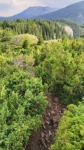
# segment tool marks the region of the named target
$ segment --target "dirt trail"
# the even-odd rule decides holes
[[[60,120],[62,115],[65,108],[63,106],[60,102],[58,98],[57,97],[53,97],[51,93],[48,93],[47,97],[48,101],[48,105],[42,119],[43,119],[43,124],[42,126],[37,132],[33,133],[31,137],[30,138],[29,143],[26,148],[26,150],[48,150],[48,149],[50,146],[51,145],[54,143],[54,138],[58,125],[58,124]]]

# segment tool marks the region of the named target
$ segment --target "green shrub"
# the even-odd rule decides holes
[[[63,116],[58,127],[58,130],[55,137],[55,144],[52,145],[50,149],[51,150],[83,150],[84,148],[84,101],[82,102],[80,102],[78,106],[72,104],[68,106],[66,111],[65,111]]]
[[[44,88],[42,84],[41,80],[33,77],[29,77],[27,72],[21,71],[17,70],[19,71],[14,72],[8,76],[4,77],[0,85],[0,146],[1,150],[23,150],[32,132],[36,130],[41,124],[41,118],[47,104],[46,98],[44,92]]]
[[[63,40],[56,43],[52,43],[50,46],[50,50],[49,50],[46,55],[46,50],[45,48],[45,53],[42,51],[38,58],[34,58],[36,59],[35,62],[37,62],[37,65],[35,70],[36,76],[41,77],[44,84],[46,82],[48,85],[49,91],[53,92],[56,96],[60,97],[60,98],[65,105],[72,103],[78,104],[76,103],[81,99],[83,95],[84,81],[84,60],[83,43],[84,41],[80,39],[75,40],[61,39]]]

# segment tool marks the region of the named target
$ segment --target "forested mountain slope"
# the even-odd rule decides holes
[[[66,36],[73,36],[71,35],[65,30],[65,26],[63,24],[53,21],[46,21],[31,19],[33,20],[24,20],[18,19],[14,21],[6,21],[6,20],[0,23],[1,28],[4,30],[5,30],[4,33],[5,35],[7,31],[8,32],[10,33],[8,34],[20,34],[27,33],[35,35],[38,37],[41,37],[46,40],[51,39],[57,39],[61,38],[65,35]]]
[[[78,37],[82,34],[83,30],[83,28],[81,28],[81,26],[79,24],[74,21],[67,19],[56,19],[56,21],[64,24],[65,25],[66,25],[70,26],[73,30],[73,37]]]
[[[64,18],[70,19],[82,24],[84,23],[84,1],[82,1],[77,3],[76,3],[68,6],[57,11],[51,13],[45,14],[41,16],[39,16],[37,17],[41,19],[54,20],[60,18],[66,19]]]

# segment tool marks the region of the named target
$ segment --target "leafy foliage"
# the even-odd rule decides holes
[[[80,102],[78,106],[72,104],[68,106],[66,111],[65,111],[63,116],[61,120],[59,125],[58,130],[55,137],[55,144],[52,145],[50,149],[51,150],[59,150],[57,149],[66,150],[83,150],[84,148],[84,102]]]
[[[29,45],[28,40],[26,38],[23,42],[22,48],[27,49]]]
[[[36,68],[36,74],[38,77],[42,77],[43,83],[47,82],[50,91],[52,91],[57,97],[58,95],[63,102],[63,103],[68,104],[72,102],[74,103],[78,103],[76,102],[79,101],[79,97],[81,99],[83,95],[84,81],[84,74],[83,76],[84,69],[84,65],[83,40],[69,40],[65,38],[64,38],[56,44],[54,43],[50,45],[52,46],[48,52],[46,51],[42,51],[42,52],[39,56],[39,53],[36,58],[37,58],[37,64],[38,66]]]
[[[34,131],[40,126],[41,122],[41,117],[44,111],[47,104],[46,98],[44,94],[44,88],[42,84],[41,80],[33,77],[30,77],[26,72],[18,70],[14,71],[14,70],[7,76],[6,74],[3,79],[0,83],[1,83],[0,86],[0,148],[4,150],[11,149],[13,150],[24,149],[32,132]]]
[[[48,91],[52,92],[61,99],[64,104],[77,103],[82,99],[84,92],[84,38],[74,39],[70,40],[66,38],[65,33],[59,24],[55,22],[35,20],[17,20],[12,22],[6,21],[0,23],[1,28],[0,29],[0,149],[3,150],[21,150],[25,149],[27,143],[29,138],[33,131],[37,130],[41,124],[41,119],[42,115],[45,110],[47,103],[45,95],[48,86]],[[38,36],[39,34],[39,39],[35,36],[27,34],[20,34],[23,33],[28,33],[26,32],[33,33]],[[56,35],[55,39],[63,37],[59,41],[52,38],[55,30]],[[45,39],[52,39],[48,41],[43,41],[43,37]]]

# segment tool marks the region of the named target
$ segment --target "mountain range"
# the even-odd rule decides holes
[[[36,6],[34,7],[30,7],[20,13],[10,17],[10,18],[15,19],[21,18],[22,19],[34,18],[34,17],[38,16],[52,12],[56,11],[57,9],[58,8],[53,8],[40,6]]]
[[[46,14],[36,17],[40,19],[54,20],[59,18],[63,19],[61,18],[66,19],[70,19],[74,21],[79,23],[84,24],[84,0],[83,1],[70,5],[64,8],[58,10],[51,13]]]
[[[20,19],[27,19],[31,18],[38,19],[55,20],[59,18],[68,19],[72,20],[79,23],[84,24],[84,0],[83,1],[76,3],[73,4],[61,9],[46,7],[40,6],[30,7],[18,14],[8,17],[0,17],[0,20],[8,19],[9,20]]]
[[[7,20],[21,19],[25,19],[36,18],[38,16],[52,12],[56,11],[57,9],[58,11],[58,8],[54,8],[39,6],[33,6],[35,7],[30,7],[19,13],[12,16],[6,17],[0,17],[0,19],[1,21],[6,19]]]

